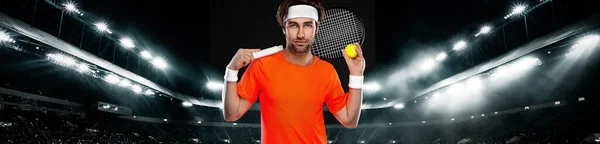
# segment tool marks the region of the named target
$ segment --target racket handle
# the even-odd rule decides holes
[[[282,50],[283,50],[283,46],[281,45],[277,45],[279,46],[275,46],[265,49],[252,53],[254,58],[255,59],[262,58],[262,57],[270,55],[278,52]]]

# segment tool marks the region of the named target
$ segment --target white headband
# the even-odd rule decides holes
[[[307,5],[295,5],[288,8],[288,12],[287,16],[284,21],[287,21],[288,19],[301,17],[310,18],[311,18],[318,22],[318,17],[319,17],[317,9],[311,6]]]

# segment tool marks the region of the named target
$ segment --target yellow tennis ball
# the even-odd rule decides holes
[[[350,58],[355,58],[357,56],[356,47],[357,49],[356,45],[352,44],[350,44],[346,46],[345,49],[345,50],[347,54]]]

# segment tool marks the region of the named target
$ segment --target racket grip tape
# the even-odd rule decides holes
[[[255,52],[252,53],[254,59],[262,58],[262,57],[270,55],[278,52],[282,50],[283,50],[283,46],[281,45],[277,45],[279,46],[275,46],[268,48]]]

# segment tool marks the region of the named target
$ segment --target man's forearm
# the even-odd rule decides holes
[[[362,90],[360,89],[354,89],[350,88],[349,90],[349,94],[346,105],[348,118],[350,127],[356,127],[358,123],[360,115],[362,102],[363,96]]]
[[[237,93],[237,86],[236,88],[237,83],[233,82],[225,82],[224,87],[222,93],[223,111],[224,117],[226,121],[234,121],[238,119],[239,119],[239,115],[238,111],[240,104],[240,98]]]

